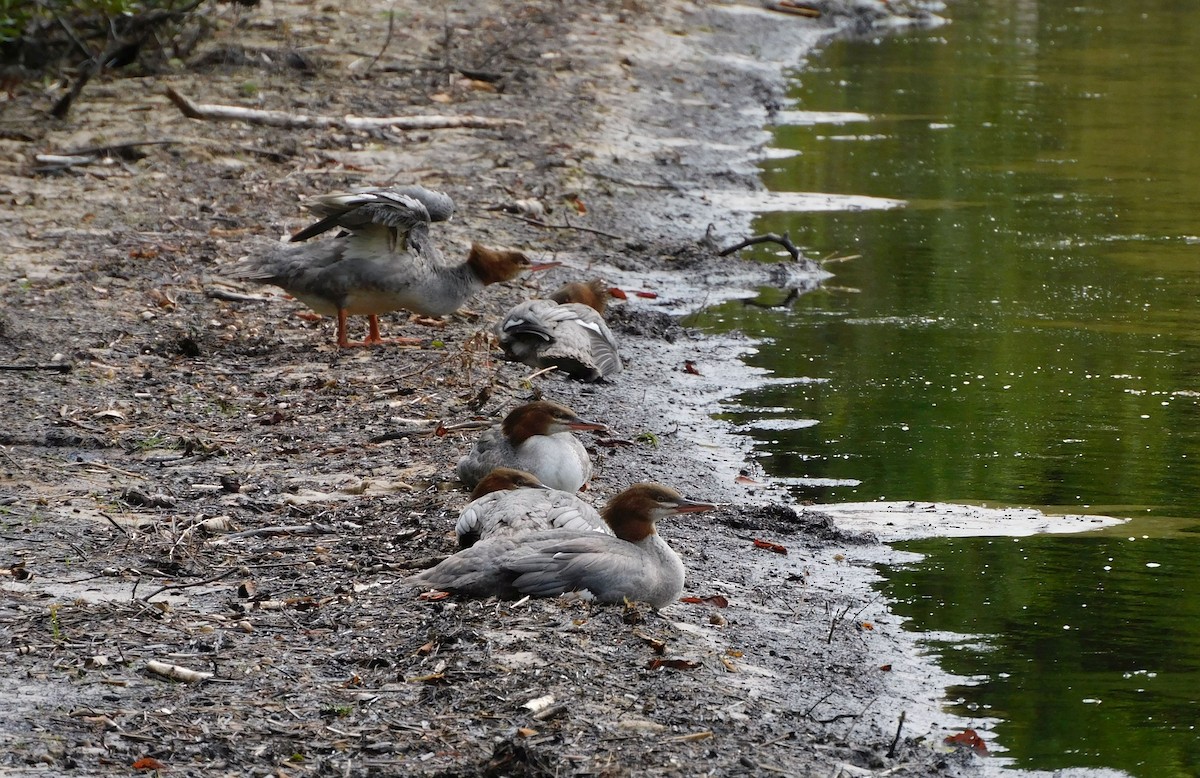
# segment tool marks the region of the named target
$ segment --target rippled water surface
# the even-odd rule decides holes
[[[821,502],[870,499],[967,501],[1135,517],[1120,532],[1094,536],[928,541],[909,545],[929,556],[923,563],[887,571],[889,591],[916,628],[974,636],[938,644],[948,667],[979,682],[950,692],[958,712],[996,718],[993,741],[1024,767],[1111,766],[1142,776],[1200,776],[1200,537],[1200,170],[1200,2],[976,0],[951,3],[949,26],[906,36],[831,44],[794,82],[795,103],[777,116],[776,152],[762,164],[772,190],[866,196],[901,208],[763,214],[756,230],[787,232],[814,257],[860,256],[828,266],[837,278],[784,309],[760,307],[785,300],[785,291],[764,290],[754,305],[732,303],[703,313],[700,322],[715,329],[740,329],[772,339],[751,361],[798,381],[774,383],[740,398],[728,411],[753,439],[759,461],[803,499]]]

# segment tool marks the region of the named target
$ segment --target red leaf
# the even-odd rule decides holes
[[[740,475],[735,478],[735,483],[741,484],[756,485],[760,485],[760,483],[749,477],[744,475]]]
[[[945,742],[952,745],[968,747],[982,755],[988,755],[988,750],[985,742],[974,729],[967,729],[958,734],[944,737]]]
[[[725,608],[729,605],[727,598],[719,594],[705,597],[688,596],[680,598],[681,602],[689,604],[705,604],[712,605],[718,608]]]
[[[685,360],[684,369],[683,367],[684,372],[691,374],[697,375],[701,375],[700,371],[696,367],[694,360]]]
[[[137,759],[132,765],[133,769],[142,771],[159,770],[166,770],[167,766],[155,759],[147,756]]]
[[[893,669],[891,664],[884,664],[886,665],[881,665],[879,669],[884,672],[889,672]]]
[[[649,299],[657,299],[658,297],[657,293],[649,291],[635,291],[635,295],[640,298]]]
[[[441,591],[431,591],[422,593],[418,597],[419,600],[430,601],[437,601],[445,599],[451,595],[447,592]]]
[[[787,555],[788,551],[785,546],[772,542],[759,539],[755,539],[753,542],[754,547],[771,551],[778,554]]]
[[[609,287],[608,292],[613,298],[624,300],[628,299],[627,293],[619,288],[615,287]]]

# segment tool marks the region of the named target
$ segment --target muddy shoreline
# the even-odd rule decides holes
[[[11,304],[0,332],[0,354],[7,363],[71,363],[72,372],[0,375],[11,421],[4,435],[0,634],[8,650],[0,772],[122,773],[146,756],[183,775],[350,774],[473,775],[627,774],[974,775],[983,768],[942,741],[964,723],[937,710],[945,679],[871,589],[875,563],[895,554],[866,536],[784,507],[782,491],[737,479],[745,468],[738,438],[708,415],[721,399],[768,378],[739,361],[753,341],[699,336],[672,317],[761,284],[810,288],[822,275],[814,265],[765,268],[715,257],[707,232],[722,246],[746,235],[751,215],[722,207],[720,194],[758,191],[753,158],[782,95],[781,69],[853,17],[816,22],[734,5],[593,6],[583,16],[552,3],[431,11],[404,1],[403,51],[367,68],[386,31],[379,9],[308,8],[280,2],[241,18],[232,6],[217,19],[212,52],[257,51],[257,57],[210,57],[186,70],[93,84],[68,124],[39,121],[45,96],[31,89],[12,99],[4,120],[36,140],[2,140],[4,272]],[[653,611],[562,602],[414,601],[396,585],[407,571],[451,550],[450,523],[466,500],[451,471],[470,435],[431,436],[433,422],[495,417],[536,393],[610,423],[610,435],[593,440],[596,501],[647,477],[730,507],[662,529],[689,569],[686,593],[703,601]],[[439,237],[449,253],[473,240],[520,247],[568,265],[546,278],[491,288],[438,331],[388,316],[385,331],[425,338],[422,348],[340,352],[331,346],[331,323],[297,319],[302,307],[268,290],[223,283],[220,269],[255,240],[286,234],[304,222],[294,202],[305,194],[393,180],[446,189],[462,214]],[[581,385],[498,361],[485,333],[506,306],[579,274],[596,274],[632,294],[612,315],[628,370],[610,385]],[[503,130],[341,133],[184,120],[161,94],[167,83],[201,101],[324,114],[467,113],[523,120]],[[31,154],[150,136],[174,141],[137,159],[44,177],[30,173]],[[551,208],[548,230],[504,212],[517,199],[537,199]],[[502,77],[489,88],[436,64],[485,62]],[[166,679],[147,669],[154,660],[213,674],[200,684]],[[295,48],[315,70],[275,66]],[[787,556],[753,547],[755,538],[786,546]]]

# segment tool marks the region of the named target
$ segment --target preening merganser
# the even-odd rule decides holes
[[[612,533],[594,508],[574,494],[547,487],[530,473],[508,468],[497,468],[482,479],[472,493],[472,502],[465,507],[456,524],[456,533],[460,547],[467,548],[479,541],[507,534],[511,535],[523,532],[559,529]]]
[[[655,532],[655,522],[669,515],[710,510],[716,505],[688,500],[671,488],[657,484],[645,483],[633,486],[612,499],[601,514],[616,537],[587,531],[555,530],[495,536],[456,553],[434,567],[408,578],[406,582],[475,597],[555,596],[573,591],[602,602],[619,603],[628,600],[644,601],[658,609],[674,601],[682,594],[685,572],[681,559]]]
[[[605,425],[580,419],[571,409],[550,401],[537,401],[520,406],[509,413],[499,427],[486,431],[475,444],[471,452],[457,462],[457,474],[465,485],[472,488],[496,467],[509,467],[532,473],[545,485],[568,492],[579,491],[591,477],[591,462],[586,450],[570,430],[605,430]]]
[[[604,309],[603,287],[598,282],[568,284],[546,299],[529,300],[510,309],[494,329],[507,358],[536,368],[555,367],[575,378],[587,381],[597,381],[620,372],[622,367],[615,339],[601,316]]]
[[[430,222],[450,219],[454,204],[447,195],[415,186],[393,188],[379,188],[324,195],[308,199],[304,205],[322,219],[292,236],[293,243],[341,227],[347,234],[306,246],[274,245],[238,261],[228,271],[232,277],[277,285],[319,313],[337,317],[337,342],[340,347],[375,345],[381,342],[377,315],[403,309],[429,317],[452,313],[486,285],[511,280],[523,272],[553,267],[559,263],[533,264],[522,252],[490,249],[473,243],[466,262],[448,265],[429,235]],[[361,342],[350,342],[347,336],[346,320],[348,315],[368,315],[369,336]]]
[[[569,282],[563,285],[548,296],[548,298],[560,304],[575,303],[586,305],[602,316],[605,312],[609,295],[608,291],[601,279],[593,279],[586,282]]]

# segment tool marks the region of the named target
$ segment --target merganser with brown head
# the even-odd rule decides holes
[[[683,590],[685,570],[681,559],[656,532],[655,523],[668,516],[715,509],[713,504],[689,500],[670,488],[659,484],[645,483],[633,486],[612,499],[601,514],[615,536],[583,531],[550,530],[495,536],[456,553],[431,569],[410,577],[405,582],[474,597],[555,596],[572,591],[607,604],[637,599],[659,609],[679,598]]]
[[[529,300],[510,309],[497,325],[495,331],[507,358],[536,368],[555,367],[574,378],[591,382],[614,375],[623,369],[615,338],[602,317],[606,292],[599,280],[587,283],[577,282],[565,285],[547,299]]]
[[[447,195],[415,186],[376,188],[318,196],[305,201],[305,207],[323,218],[291,238],[295,243],[340,227],[346,232],[333,239],[303,246],[274,245],[238,261],[228,271],[232,277],[277,285],[319,313],[337,317],[337,343],[343,347],[383,344],[377,315],[403,309],[429,317],[452,313],[486,285],[510,280],[525,272],[556,266],[560,263],[534,264],[522,252],[490,249],[474,243],[465,262],[449,265],[430,237],[429,224],[450,219],[455,205]],[[369,336],[359,343],[348,340],[346,321],[349,315],[368,315]]]
[[[472,500],[463,510],[456,524],[456,532],[460,547],[467,548],[479,541],[503,535],[512,535],[524,532],[561,529],[612,533],[594,508],[574,494],[547,487],[531,474],[510,468],[497,468],[482,479],[471,494]]]
[[[580,490],[591,477],[591,462],[586,450],[577,438],[571,434],[571,430],[605,430],[605,425],[579,418],[570,408],[548,401],[536,401],[518,407],[508,414],[499,427],[489,430],[482,435],[469,454],[462,457],[457,464],[457,474],[466,486],[472,488],[496,467],[510,467],[531,473],[547,486],[569,492]]]

